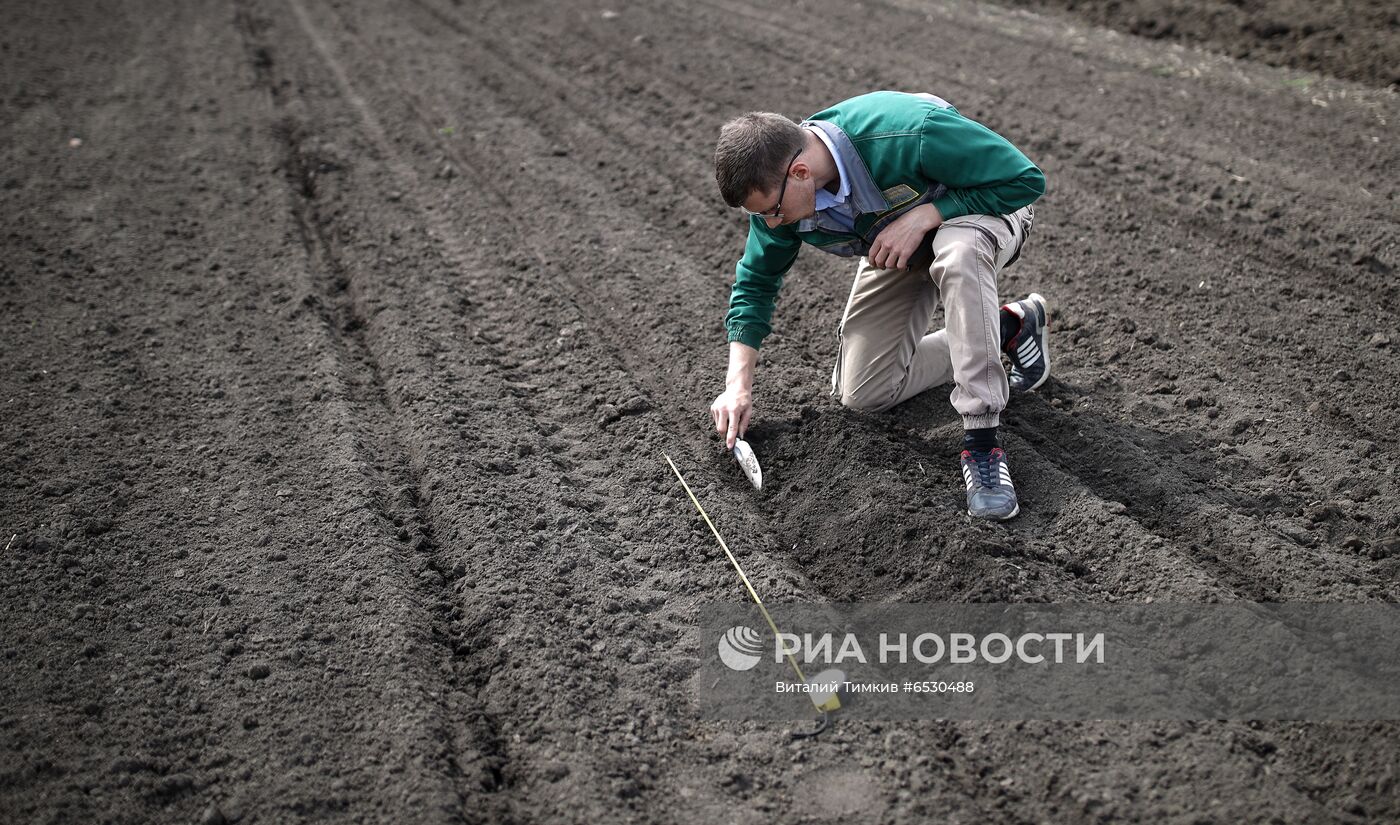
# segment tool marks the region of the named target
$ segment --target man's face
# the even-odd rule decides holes
[[[763,217],[769,227],[791,224],[812,217],[815,213],[815,189],[811,171],[806,162],[799,158],[790,165],[785,183],[766,191],[754,190],[742,205],[747,211],[770,214],[776,211],[782,214],[781,220],[775,217]]]

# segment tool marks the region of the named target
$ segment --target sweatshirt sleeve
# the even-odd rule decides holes
[[[781,226],[771,229],[759,218],[753,216],[744,252],[736,267],[736,273],[725,322],[728,342],[738,341],[758,349],[762,341],[771,331],[771,318],[784,277],[794,262],[800,250],[801,242],[792,226]]]
[[[1044,174],[1027,157],[1007,140],[986,127],[953,111],[940,109],[930,113],[925,120],[920,143],[920,171],[930,179],[944,184],[949,190],[933,201],[945,220],[970,214],[1008,214],[1035,201],[1046,191]]]

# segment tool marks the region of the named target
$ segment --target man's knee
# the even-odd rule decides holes
[[[897,393],[882,389],[878,389],[868,384],[855,387],[841,386],[840,391],[840,402],[843,407],[859,413],[875,413],[882,412],[892,407]]]

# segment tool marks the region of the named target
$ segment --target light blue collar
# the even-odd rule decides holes
[[[865,163],[844,131],[829,121],[809,120],[798,125],[803,127],[818,130],[829,146],[834,147],[833,156],[837,161],[842,180],[842,188],[848,191],[856,213],[868,213],[884,211],[890,207],[879,187],[875,183]]]
[[[838,189],[834,194],[824,187],[815,190],[814,205],[815,211],[822,211],[845,204],[850,192],[849,176],[846,170],[844,161],[829,137],[821,129],[809,126],[808,130],[819,138],[832,156],[836,167],[838,182]]]

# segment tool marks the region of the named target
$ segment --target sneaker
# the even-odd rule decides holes
[[[961,453],[961,466],[967,490],[968,513],[974,517],[1001,520],[1010,519],[1018,514],[1019,506],[1004,452],[1001,448],[997,447],[988,452],[976,452],[965,450]]]
[[[1050,355],[1048,347],[1048,308],[1045,300],[1039,293],[1033,293],[1027,298],[1002,307],[1020,319],[1020,327],[1003,348],[1010,358],[1012,366],[1009,376],[1009,384],[1012,389],[1027,391],[1040,387],[1050,377]]]

